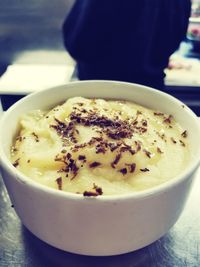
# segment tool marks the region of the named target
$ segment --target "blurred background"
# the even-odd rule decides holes
[[[76,79],[75,68],[75,63],[64,48],[63,43],[61,29],[63,22],[75,0],[53,0],[49,1],[45,0],[8,0],[4,1],[0,1],[0,97],[4,111],[13,103],[28,93],[48,87],[65,83],[72,80]],[[171,94],[177,97],[188,105],[200,116],[200,0],[193,0],[191,15],[186,39],[182,42],[179,49],[170,59],[168,68],[166,70],[166,91]]]
[[[61,29],[62,24],[65,17],[69,11],[74,1],[72,0],[53,0],[49,1],[45,0],[8,0],[4,1],[0,1],[0,65],[6,65],[14,62],[22,53],[35,50],[56,50],[63,51],[64,49],[62,40]],[[42,61],[42,58],[37,58],[38,62]]]

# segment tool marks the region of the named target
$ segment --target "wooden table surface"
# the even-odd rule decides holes
[[[200,168],[196,175],[194,183],[188,201],[182,214],[175,226],[163,237],[156,242],[149,246],[134,252],[118,256],[102,257],[93,257],[77,255],[65,252],[52,247],[37,238],[28,231],[21,223],[12,207],[4,185],[0,177],[0,266],[3,267],[49,267],[53,266],[58,267],[115,267],[200,267],[200,177]]]

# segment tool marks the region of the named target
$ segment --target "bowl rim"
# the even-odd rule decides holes
[[[168,191],[173,188],[177,186],[189,178],[195,171],[198,167],[200,163],[200,157],[196,157],[190,165],[180,174],[175,177],[170,179],[167,181],[160,184],[144,190],[139,191],[135,191],[128,193],[123,194],[107,195],[102,195],[95,197],[86,197],[82,194],[78,194],[70,192],[58,190],[39,183],[30,178],[22,173],[17,169],[13,166],[11,162],[4,152],[0,141],[0,167],[5,169],[9,174],[12,174],[12,179],[14,179],[18,182],[34,190],[53,195],[55,197],[60,197],[66,199],[72,199],[77,201],[85,199],[86,200],[93,200],[102,202],[106,201],[120,201],[133,200],[131,199],[138,200],[148,198],[152,196],[158,195]],[[73,81],[62,85],[56,86],[31,93],[18,101],[9,108],[3,115],[0,120],[0,130],[10,113],[11,113],[19,106],[25,102],[30,98],[36,95],[36,96],[52,90],[57,90],[72,84],[74,85],[82,83],[106,83],[135,86],[143,89],[156,91],[156,93],[168,98],[180,105],[184,105],[186,107],[185,112],[188,112],[193,119],[197,121],[198,128],[200,133],[200,122],[198,118],[194,112],[182,102],[176,98],[162,91],[146,86],[134,83],[125,82],[109,80],[87,80],[83,81]],[[200,146],[199,144],[198,153],[200,155]]]

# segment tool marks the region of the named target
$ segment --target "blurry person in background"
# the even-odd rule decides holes
[[[187,30],[190,13],[191,4],[190,0],[91,0],[77,0],[74,5],[69,15],[66,19],[63,26],[63,34],[65,47],[77,63],[78,78],[81,80],[92,79],[118,80],[137,83],[164,90],[164,70],[168,63],[170,55],[178,48],[180,43],[184,38]]]

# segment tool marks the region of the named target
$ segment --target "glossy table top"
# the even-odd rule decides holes
[[[88,266],[103,267],[176,267],[200,267],[200,211],[199,207],[200,203],[200,168],[196,175],[192,190],[185,208],[181,216],[175,225],[166,235],[156,242],[149,246],[137,251],[123,255],[107,257],[93,257],[77,255],[65,252],[52,247],[37,238],[28,231],[21,223],[12,207],[4,185],[2,179],[0,179],[0,267],[12,266],[27,267],[49,267],[53,266],[58,267],[66,266],[73,267],[84,267]]]

